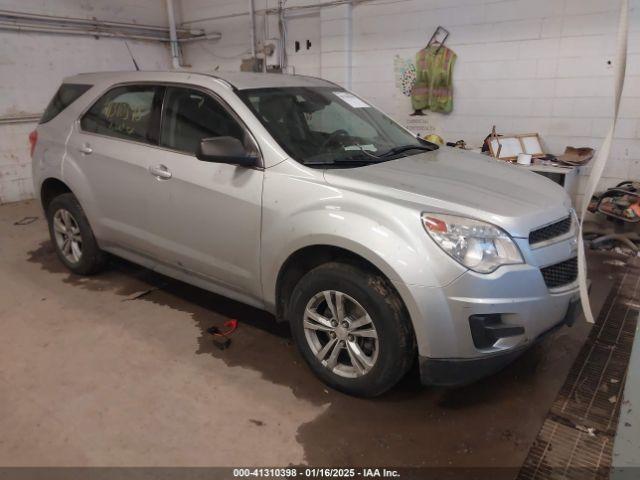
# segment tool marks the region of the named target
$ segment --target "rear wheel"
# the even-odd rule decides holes
[[[315,268],[304,276],[295,288],[290,301],[289,320],[296,343],[303,356],[315,374],[331,387],[349,394],[369,397],[381,394],[397,383],[409,369],[415,357],[413,333],[402,302],[383,276],[352,265],[340,263],[328,263]]]
[[[58,257],[72,272],[83,275],[95,274],[102,269],[106,262],[106,255],[98,246],[88,221],[82,209],[75,196],[70,193],[65,193],[54,198],[50,203],[47,209],[47,214],[50,236]]]

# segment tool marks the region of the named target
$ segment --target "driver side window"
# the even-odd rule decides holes
[[[234,119],[220,103],[205,93],[198,90],[178,87],[167,87],[165,95],[160,140],[160,145],[171,149],[190,154],[195,154],[202,139],[215,137],[228,136],[238,139],[246,144],[246,134],[243,127]]]

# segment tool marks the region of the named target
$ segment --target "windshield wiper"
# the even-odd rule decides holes
[[[349,159],[337,160],[333,159],[329,160],[325,160],[305,161],[304,164],[316,166],[317,165],[362,165],[374,163],[378,163],[378,161],[376,160],[364,158],[347,158]]]
[[[304,165],[361,165],[380,162],[379,158],[364,152],[356,152],[355,154],[340,158],[331,157],[327,158],[318,158],[311,160],[304,161]]]
[[[386,152],[377,157],[385,157],[396,154],[411,150],[415,150],[432,151],[436,149],[432,147],[425,145],[419,145],[414,144],[410,145],[405,145],[391,148]]]
[[[313,166],[320,165],[362,165],[375,163],[379,163],[383,161],[387,161],[388,157],[401,153],[405,151],[413,150],[434,151],[436,148],[427,145],[414,144],[410,145],[404,145],[392,148],[380,155],[371,153],[362,148],[354,155],[340,159],[330,158],[326,159],[305,161],[304,164]]]

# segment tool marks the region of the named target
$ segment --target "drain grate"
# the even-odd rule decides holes
[[[630,357],[638,314],[640,307],[637,300],[640,283],[640,261],[634,258],[618,276],[615,285],[586,341],[574,363],[536,438],[518,475],[518,480],[574,479],[608,479],[613,445],[626,373]]]

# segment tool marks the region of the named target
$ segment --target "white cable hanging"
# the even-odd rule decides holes
[[[601,178],[609,156],[618,115],[626,68],[628,32],[628,0],[622,0],[620,13],[615,62],[616,69],[615,76],[614,113],[610,128],[595,158],[582,201],[580,212],[578,251],[578,275],[580,295],[583,312],[587,322],[594,323],[593,313],[590,306],[587,282],[587,268],[583,235],[583,224],[590,200],[594,193]]]

